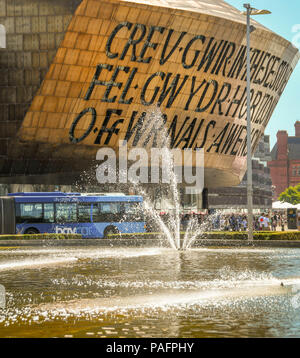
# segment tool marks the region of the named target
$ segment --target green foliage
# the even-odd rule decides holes
[[[300,240],[300,231],[279,231],[275,232],[271,231],[261,231],[257,232],[254,232],[254,240]],[[226,231],[222,232],[216,231],[214,232],[207,232],[200,235],[197,239],[199,240],[203,239],[220,240],[248,240],[248,232],[234,232]],[[110,235],[110,239],[133,239],[158,240],[162,238],[162,234],[155,232],[150,233],[130,234],[114,234]],[[182,240],[185,234],[181,231],[181,238]]]
[[[23,235],[19,234],[17,235],[0,235],[0,242],[3,240],[43,240],[54,239],[58,240],[67,239],[82,239],[82,236],[78,234],[43,234]],[[280,231],[276,232],[268,231],[263,232],[254,232],[254,240],[300,240],[300,231],[288,231],[284,232]],[[213,232],[207,232],[198,237],[198,240],[204,239],[219,240],[247,240],[248,236],[247,232],[220,232],[217,231]],[[144,240],[162,240],[162,233],[155,233],[119,234],[114,234],[110,235],[110,239],[122,239],[126,240],[131,239],[139,241],[139,239]],[[181,237],[182,239],[185,233],[181,232]]]
[[[283,231],[285,232],[279,231],[278,232],[266,231],[264,232],[262,231],[258,232],[254,232],[253,236],[254,240],[300,240],[300,231]],[[248,238],[248,233],[246,232],[212,232],[208,233],[205,233],[205,239],[231,240],[247,240]]]
[[[300,183],[294,187],[290,187],[280,194],[279,199],[281,201],[287,202],[291,204],[296,205],[300,203]]]

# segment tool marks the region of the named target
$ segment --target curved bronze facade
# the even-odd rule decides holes
[[[246,32],[245,17],[236,9],[221,0],[182,1],[144,0],[131,1],[121,0],[82,0],[72,15],[61,42],[56,44],[54,59],[49,55],[49,69],[43,73],[42,83],[33,95],[32,101],[15,139],[9,141],[8,159],[46,161],[42,171],[57,172],[83,168],[94,159],[99,147],[107,146],[116,148],[119,140],[126,139],[130,146],[151,146],[160,127],[153,127],[149,114],[155,107],[159,107],[174,148],[204,148],[205,158],[205,187],[212,187],[238,185],[246,171]],[[299,58],[298,50],[287,41],[254,21],[256,29],[251,35],[251,83],[252,144],[253,152],[265,128]],[[35,46],[35,37],[30,34],[31,46]],[[58,26],[54,19],[53,29]],[[49,164],[53,163],[53,171]],[[37,3],[33,0],[28,3]]]

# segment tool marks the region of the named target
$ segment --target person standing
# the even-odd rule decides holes
[[[281,230],[284,231],[285,229],[285,219],[283,214],[281,214],[281,220],[280,218],[281,226]]]
[[[242,222],[243,230],[246,231],[247,231],[247,220],[246,216],[244,216]]]
[[[272,231],[276,231],[277,225],[277,217],[275,213],[274,215],[271,219],[271,221]]]
[[[264,226],[264,223],[265,217],[263,212],[262,214],[258,219],[259,227],[259,231],[262,231]]]
[[[267,214],[264,218],[263,224],[264,228],[265,231],[269,231],[270,229],[270,220]]]
[[[235,219],[234,214],[231,214],[230,218],[229,219],[229,220],[231,231],[235,231]]]

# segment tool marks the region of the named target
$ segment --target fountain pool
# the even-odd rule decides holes
[[[0,337],[189,337],[300,337],[300,274],[300,253],[299,249],[225,248],[203,248],[180,251],[164,248],[42,247],[44,248],[8,248],[0,250],[0,283],[6,288],[6,308],[0,308]]]

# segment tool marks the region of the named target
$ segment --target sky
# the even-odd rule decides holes
[[[253,16],[253,19],[291,42],[295,43],[300,50],[300,0],[225,0],[226,2],[243,11],[244,11],[243,4],[248,3],[253,7],[259,9],[267,9],[273,13],[269,15],[265,15]],[[266,128],[265,134],[270,135],[271,150],[276,141],[276,135],[278,130],[286,130],[290,136],[294,136],[295,132],[294,123],[300,119],[300,61],[299,61],[288,83]],[[293,27],[297,31],[293,32]]]

